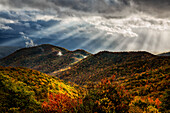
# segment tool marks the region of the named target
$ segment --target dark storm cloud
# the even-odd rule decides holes
[[[0,4],[17,8],[30,7],[42,9],[50,8],[51,9],[59,10],[59,7],[63,7],[73,9],[78,11],[93,12],[110,12],[114,10],[115,8],[119,8],[124,6],[129,5],[129,1],[128,3],[127,0],[0,0]]]
[[[133,0],[136,5],[137,5],[137,9],[140,11],[147,12],[147,13],[155,15],[161,17],[170,17],[170,0]]]
[[[71,9],[75,11],[81,11],[90,13],[109,14],[113,14],[116,12],[123,12],[121,11],[123,10],[127,10],[122,13],[126,13],[135,11],[135,9],[149,13],[156,14],[154,15],[166,16],[169,14],[170,6],[170,0],[0,0],[0,4],[11,7],[20,8],[30,7],[34,8],[43,9],[53,9],[60,12],[62,10],[63,12],[63,10],[62,8],[69,8],[64,10],[65,12],[66,10],[67,14],[70,10],[68,12],[68,9],[70,9]],[[131,11],[126,11],[129,10]]]
[[[22,8],[29,7],[41,9],[51,8],[55,8],[55,5],[51,2],[50,2],[47,0],[0,0],[0,4],[4,5],[5,6],[16,8]]]

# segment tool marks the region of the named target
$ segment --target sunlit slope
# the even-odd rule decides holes
[[[89,55],[91,54],[83,50],[80,50],[70,51],[64,48],[59,47],[47,44],[43,44],[45,45],[34,46],[36,47],[25,48],[21,49],[10,55],[0,60],[0,65],[3,66],[10,66],[15,67],[20,66],[29,68],[33,69],[50,74],[60,69],[65,68],[80,60]]]
[[[116,78],[124,76],[130,76],[137,73],[141,73],[147,71],[147,70],[156,69],[162,66],[166,66],[170,65],[170,57],[164,57],[156,56],[146,52],[116,52],[118,53],[112,52],[108,52],[104,51],[94,55],[92,55],[81,61],[73,66],[72,68],[61,73],[56,75],[57,76],[63,79],[73,81],[79,84],[83,84],[87,82],[88,81],[93,81],[91,82],[99,81],[104,78],[107,77],[109,77],[113,75],[116,75]]]
[[[41,104],[43,101],[47,101],[47,99],[50,93],[61,94],[66,94],[72,98],[77,98],[80,96],[78,92],[78,90],[59,79],[37,71],[24,68],[1,67],[0,67],[0,111],[5,112],[21,111],[24,112],[36,111],[41,110]]]

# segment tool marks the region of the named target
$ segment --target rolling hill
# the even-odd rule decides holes
[[[21,49],[6,57],[0,60],[0,65],[2,66],[6,66],[19,67],[17,66],[25,67],[37,70],[51,75],[55,75],[60,78],[64,80],[74,82],[78,84],[87,84],[87,82],[94,82],[99,81],[105,77],[109,77],[116,74],[116,78],[121,77],[127,76],[131,76],[132,74],[145,72],[149,70],[155,69],[162,66],[164,67],[170,65],[170,58],[167,56],[160,56],[154,55],[150,53],[142,51],[136,52],[116,52],[102,51],[94,55],[80,49],[74,51],[70,51],[64,48],[46,44],[43,45],[35,46],[36,47],[25,48]]]
[[[29,68],[37,70],[45,73],[52,74],[56,71],[60,69],[66,68],[73,64],[90,55],[91,54],[83,50],[80,50],[70,51],[64,48],[58,47],[52,45],[46,44],[42,45],[40,45],[35,47],[25,48],[18,50],[12,54],[0,60],[0,65],[3,66],[9,66],[16,67],[20,66]]]
[[[170,56],[159,56],[151,54],[147,52],[114,52],[102,51],[94,55],[80,49],[74,51],[70,51],[63,48],[45,44],[34,47],[21,49],[10,55],[0,60],[0,65],[7,66],[14,66],[14,67],[0,67],[0,110],[4,112],[60,112],[58,113],[67,112],[76,112],[85,113],[89,112],[106,113],[110,112],[121,113],[141,113],[145,112],[150,113],[158,113],[163,112],[167,113],[170,111],[169,107],[170,101],[169,102],[170,89],[169,91],[170,83]],[[57,77],[48,75],[38,71],[49,73],[52,75],[56,75]],[[29,68],[16,67],[15,66],[22,66]],[[39,70],[39,71],[28,69],[31,68]]]
[[[88,82],[88,84],[83,86],[88,89],[89,94],[87,95],[83,101],[85,106],[87,107],[89,111],[94,112],[99,112],[105,113],[109,112],[118,113],[169,113],[170,111],[169,104],[170,106],[170,100],[169,102],[170,94],[170,66],[164,66],[162,67],[157,67],[159,68],[149,70],[145,72],[139,73],[134,73],[133,72],[131,76],[127,76],[116,78],[115,77],[117,76],[113,75],[112,77],[104,78],[98,82],[94,83],[92,82]]]
[[[156,56],[146,52],[110,52],[104,51],[88,57],[73,65],[72,68],[69,69],[65,71],[58,73],[56,76],[61,78],[62,79],[74,82],[78,84],[85,84],[89,81],[94,82],[99,81],[104,78],[109,77],[113,76],[111,75],[116,75],[116,78],[120,77],[124,77],[124,76],[128,77],[134,74],[139,73],[145,72],[148,70],[152,70],[156,69],[160,67],[165,67],[170,65],[170,57],[158,56]]]
[[[62,80],[59,79],[37,71],[25,68],[1,67],[0,68],[0,111],[3,112],[39,112],[43,111],[41,106],[44,101],[47,101],[50,96],[53,96],[50,94],[58,94],[58,96],[64,96],[61,98],[67,98],[70,103],[74,99],[81,97],[78,88],[74,88],[76,87],[70,85]]]

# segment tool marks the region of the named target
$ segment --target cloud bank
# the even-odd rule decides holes
[[[29,47],[38,44],[48,43],[64,47],[68,49],[75,49],[80,48],[88,50],[86,51],[94,52],[102,50],[112,50],[116,51],[131,50],[141,50],[154,51],[154,52],[170,50],[169,40],[170,32],[170,0],[0,0],[0,45],[16,45],[20,44]]]
[[[80,15],[84,13],[93,14],[98,14],[116,16],[125,16],[130,14],[128,13],[132,13],[136,12],[136,10],[148,13],[153,14],[160,17],[169,17],[170,11],[169,13],[170,7],[170,1],[168,0],[1,0],[0,3],[2,5],[5,7],[9,8],[13,7],[14,8],[34,8],[42,10],[53,10],[62,15],[64,12],[66,16],[67,15],[71,15],[80,14]]]
[[[101,17],[97,16],[92,18],[86,18],[88,17],[83,18],[84,21],[90,24],[95,26],[95,28],[106,32],[108,34],[114,35],[115,33],[118,34],[123,35],[125,37],[138,37],[138,34],[133,31],[133,29],[146,29],[158,31],[170,31],[170,20],[168,19],[163,19],[152,17],[152,16],[141,13],[139,14],[131,15],[125,18],[119,18],[121,19],[113,18],[108,19]]]
[[[25,44],[26,47],[32,47],[38,45],[34,43],[33,40],[28,37],[22,32],[20,32],[20,34],[24,39],[26,41]]]

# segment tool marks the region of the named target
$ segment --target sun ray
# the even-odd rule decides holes
[[[126,45],[129,40],[128,38],[123,38],[123,41],[120,41],[122,42],[118,41],[120,42],[118,46],[117,46],[112,50],[118,51],[122,51],[123,46]]]
[[[158,37],[157,35],[157,39],[155,45],[154,51],[157,52],[155,51],[159,50],[161,43],[161,37],[160,39],[161,35],[160,33]]]
[[[129,44],[127,46],[126,50],[134,51],[138,50],[136,49],[137,47],[137,41],[139,38],[140,37],[135,37],[132,39],[131,37],[131,40]]]
[[[153,36],[152,45],[150,49],[151,50],[154,52],[155,51],[158,38],[157,39],[158,36],[158,35],[154,37]]]
[[[64,32],[66,33],[60,33],[63,34],[59,37],[57,37],[53,40],[47,43],[49,43],[57,45],[55,44],[59,45],[56,43],[60,43],[60,45],[63,41],[64,40],[71,38],[71,39],[78,38],[83,34],[84,35],[85,35],[85,31],[91,27],[88,25],[83,25],[83,24],[80,26],[78,26],[71,30]]]
[[[34,38],[38,37],[42,37],[40,38],[51,36],[49,35],[55,34],[59,32],[61,32],[68,29],[72,27],[74,27],[78,25],[83,24],[82,21],[74,20],[75,19],[71,20],[67,20],[69,21],[63,20],[62,22],[58,23],[57,23],[54,25],[48,28],[44,29],[40,31],[38,31],[30,35],[30,37],[36,37]]]
[[[69,33],[65,33],[65,34],[58,38],[58,40],[61,40],[66,39],[77,34],[80,34],[80,31],[83,30],[84,32],[84,29],[87,29],[91,26],[85,26],[83,27],[76,27],[78,28],[73,30],[70,32],[69,30]]]
[[[112,43],[113,42],[117,39],[117,37],[112,35],[105,35],[104,39],[105,37],[105,41],[102,43],[101,47],[100,47],[96,50],[97,52],[103,50],[104,49],[108,49],[108,48]]]
[[[149,42],[150,42],[151,38],[151,36],[147,35],[146,36],[145,40],[143,40],[143,45],[142,45],[140,50],[145,51],[147,50]]]
[[[95,33],[92,37],[88,38],[90,39],[80,45],[77,47],[81,48],[88,45],[90,43],[98,38],[103,36],[105,32],[103,31],[99,33]]]
[[[148,36],[149,40],[147,43],[146,50],[144,51],[148,51],[148,50],[152,51],[154,49],[152,48],[154,44],[155,36],[151,33],[150,32]]]
[[[169,39],[170,41],[169,35],[170,37],[170,33],[167,31],[163,32],[162,32],[160,36],[161,37],[161,41],[158,43],[160,43],[159,46],[159,50],[158,48],[159,52],[166,52],[170,51],[170,45],[169,41],[170,43]]]
[[[1,45],[1,46],[14,45],[22,42],[23,40],[23,38],[16,38],[18,39],[14,39],[9,41],[9,40],[5,42],[2,44]]]
[[[106,34],[104,34],[102,35],[96,39],[92,41],[88,44],[88,49],[94,53],[96,53],[100,51],[107,49],[103,47],[102,48],[102,43],[106,41],[106,37],[105,39]],[[99,49],[100,48],[102,49]]]

